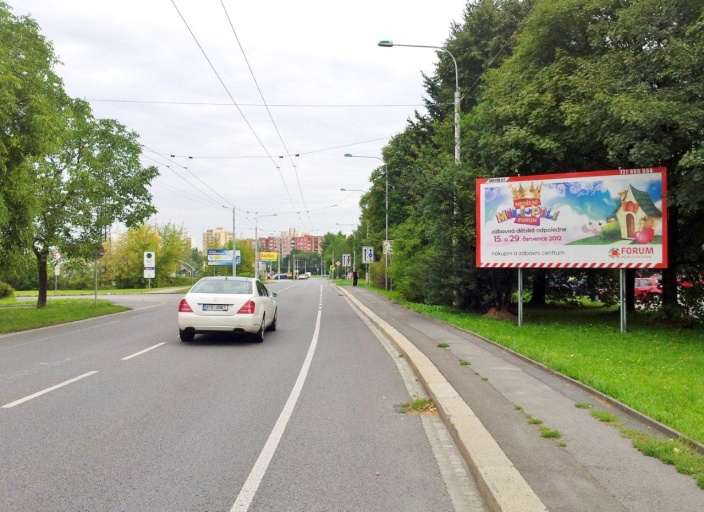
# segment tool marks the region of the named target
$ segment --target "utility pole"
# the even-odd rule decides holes
[[[233,231],[232,235],[233,247],[233,253],[232,274],[235,278],[237,274],[236,272],[237,262],[236,247],[235,214],[235,208],[233,205],[232,209],[233,219]]]

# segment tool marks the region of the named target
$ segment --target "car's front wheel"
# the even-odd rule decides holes
[[[261,343],[264,341],[265,325],[265,315],[262,319],[262,324],[261,322],[260,328],[254,335],[252,340],[256,343]]]
[[[183,330],[179,330],[179,334],[181,341],[185,342],[189,342],[194,340],[195,333],[192,331]]]

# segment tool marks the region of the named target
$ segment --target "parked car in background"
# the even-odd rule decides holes
[[[254,278],[219,276],[204,277],[196,283],[181,301],[178,310],[178,323],[180,339],[184,341],[193,341],[196,334],[212,332],[227,332],[251,334],[255,342],[263,342],[265,330],[274,331],[277,327],[277,312],[276,293],[270,293],[262,282]]]
[[[276,274],[278,275],[274,275],[273,279],[276,280],[283,280],[288,279],[288,278],[287,274]]]
[[[662,288],[658,278],[654,276],[650,277],[639,277],[635,279],[634,295],[635,301],[645,301],[652,300],[653,298],[662,296]]]

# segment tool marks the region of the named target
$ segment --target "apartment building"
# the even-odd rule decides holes
[[[259,245],[262,250],[277,252],[281,252],[283,258],[288,256],[293,249],[306,252],[314,252],[322,255],[322,243],[324,237],[312,235],[299,235],[295,229],[291,229],[286,232],[282,232],[279,237],[271,236],[264,238],[259,238]]]
[[[205,231],[202,236],[202,247],[204,251],[209,248],[220,248],[226,246],[228,242],[232,241],[232,232],[223,227],[219,227]]]

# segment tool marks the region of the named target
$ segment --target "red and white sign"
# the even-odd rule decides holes
[[[485,179],[476,180],[477,216],[477,267],[504,267],[667,268],[667,250],[666,168],[646,168]]]

